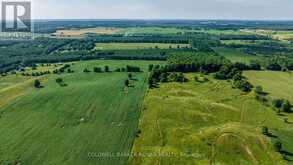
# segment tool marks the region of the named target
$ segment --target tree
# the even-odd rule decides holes
[[[82,71],[85,73],[89,73],[90,72],[87,68]]]
[[[199,77],[197,76],[195,76],[194,79],[196,82],[199,82]]]
[[[281,108],[283,104],[283,100],[281,99],[274,99],[272,103],[275,108]]]
[[[127,80],[129,79],[125,80],[124,84],[125,84],[126,87],[129,87],[129,80]]]
[[[41,83],[38,79],[34,81],[34,87],[36,88],[40,88],[41,87]]]
[[[282,67],[277,63],[272,63],[268,64],[266,68],[269,70],[277,71],[281,71]]]
[[[182,82],[180,83],[186,82],[186,78],[185,78],[183,73],[179,73],[176,80],[178,82]]]
[[[269,135],[269,131],[268,127],[264,126],[262,128],[262,134],[265,135]]]
[[[148,69],[150,73],[151,70],[152,72],[152,70],[154,66],[152,63],[151,66],[150,64]]]
[[[98,73],[102,72],[102,69],[99,67],[94,67],[94,72]]]
[[[288,100],[284,100],[282,106],[281,105],[281,110],[284,112],[290,113],[291,111],[291,105],[289,101]]]
[[[260,86],[256,86],[255,91],[255,93],[259,94],[263,94],[264,92],[263,93],[263,88]]]
[[[109,70],[109,66],[105,66],[104,68],[105,72],[109,72],[110,68]]]
[[[164,82],[163,83],[168,81],[167,73],[163,73],[161,74],[159,80],[160,78],[160,82]]]
[[[132,79],[132,74],[130,72],[128,75],[129,80],[130,79]]]
[[[57,78],[56,80],[56,84],[57,82],[58,84],[63,83],[63,79],[61,78]]]
[[[259,62],[257,61],[251,61],[250,64],[249,69],[254,70],[261,70],[261,66]]]
[[[152,88],[154,85],[154,80],[151,78],[149,78],[148,82],[149,88]]]

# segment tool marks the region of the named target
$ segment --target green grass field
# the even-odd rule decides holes
[[[45,164],[59,165],[102,164],[125,164],[128,157],[89,157],[88,154],[96,154],[109,152],[113,153],[130,151],[136,134],[141,105],[144,95],[146,85],[147,67],[149,63],[155,63],[157,62],[135,61],[91,61],[75,63],[71,68],[76,73],[57,75],[47,75],[39,78],[44,86],[44,88],[40,89],[33,88],[33,78],[25,81],[23,77],[12,75],[5,77],[0,77],[0,89],[1,103],[3,95],[12,98],[0,105],[0,164],[12,164],[18,162],[22,164],[36,165]],[[127,78],[127,73],[118,72],[108,73],[83,73],[83,69],[87,68],[91,70],[95,66],[103,67],[107,65],[112,69],[129,65],[139,66],[143,68],[145,72],[132,74],[135,80],[130,81],[133,86],[126,90],[124,87],[124,82]],[[55,81],[56,77],[61,77],[68,86],[64,87],[60,87]]]
[[[250,82],[256,85],[259,85],[263,87],[264,91],[268,92],[270,95],[276,98],[288,99],[289,100],[293,103],[293,94],[292,96],[293,90],[293,83],[292,85],[293,79],[293,73],[289,72],[283,72],[265,71],[247,71],[243,74],[247,77],[248,77]]]
[[[170,47],[174,49],[179,47],[181,48],[190,47],[190,45],[188,44],[172,44],[154,43],[96,43],[96,50],[127,50],[144,49],[169,49]]]
[[[251,34],[249,33],[244,31],[238,30],[226,30],[208,29],[188,29],[178,28],[174,28],[168,27],[170,28],[164,27],[166,28],[158,27],[136,27],[134,28],[125,28],[121,29],[118,33],[126,35],[139,34],[166,34],[191,33],[205,33],[215,35],[240,35]]]
[[[149,90],[144,103],[144,109],[139,127],[141,131],[140,137],[136,139],[133,151],[135,153],[156,153],[149,157],[143,156],[138,156],[130,159],[130,164],[140,165],[143,164],[227,164],[263,164],[269,165],[282,164],[286,164],[281,155],[274,151],[271,138],[262,135],[261,130],[262,126],[267,126],[271,130],[278,130],[286,132],[291,130],[291,126],[283,122],[272,109],[255,100],[253,93],[249,94],[243,93],[236,89],[232,89],[230,83],[226,81],[219,81],[207,76],[209,82],[200,83],[193,81],[194,74],[188,74],[189,82],[184,84],[174,83],[161,84],[159,88]],[[156,156],[161,154],[170,156]]]
[[[281,99],[288,99],[292,104],[293,100],[292,94],[293,92],[293,85],[292,83],[293,79],[293,75],[292,73],[284,72],[262,71],[247,71],[243,73],[249,80],[254,85],[261,85],[263,88],[265,92],[267,92],[269,97]],[[284,147],[286,151],[290,151],[292,155],[287,157],[291,160],[293,160],[293,143],[292,144],[293,134],[292,124],[293,122],[293,114],[283,114],[282,116],[282,120],[286,118],[289,119],[290,125],[291,126],[284,129],[274,129],[274,133],[278,136]]]
[[[247,54],[244,53],[239,50],[235,49],[223,48],[214,48],[215,51],[221,55],[225,57],[233,62],[240,62],[248,64],[253,60],[259,60],[262,58],[260,57],[255,55],[251,55]]]

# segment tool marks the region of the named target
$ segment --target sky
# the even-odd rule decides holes
[[[232,19],[255,20],[293,20],[293,0],[32,0],[33,6],[33,18],[36,19]]]

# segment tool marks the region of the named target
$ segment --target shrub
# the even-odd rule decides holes
[[[273,107],[277,108],[281,108],[282,104],[283,104],[283,100],[281,99],[274,99],[272,103],[273,105]]]
[[[105,72],[109,72],[110,71],[109,66],[105,66],[104,68]]]
[[[57,78],[56,81],[56,83],[60,83],[59,84],[63,82],[63,79],[61,78]]]
[[[257,100],[263,103],[268,101],[266,97],[263,95],[256,94],[258,95],[255,96],[256,100]]]
[[[82,71],[85,73],[89,73],[90,72],[87,68]]]
[[[282,148],[282,143],[280,141],[276,141],[274,144],[274,147],[277,152],[281,152]]]
[[[282,106],[281,105],[281,110],[284,112],[290,113],[291,111],[291,105],[289,101],[288,100],[284,100]]]
[[[265,135],[269,135],[269,131],[268,127],[264,126],[262,128],[262,134]]]
[[[35,80],[34,83],[34,87],[36,88],[40,88],[41,86],[41,82],[39,80]]]
[[[255,93],[259,94],[263,94],[264,92],[263,93],[263,88],[260,86],[256,86],[255,89]]]
[[[129,80],[128,79],[124,81],[125,86],[128,87],[129,87]]]
[[[101,73],[102,71],[103,70],[99,67],[94,67],[93,71],[97,73]]]

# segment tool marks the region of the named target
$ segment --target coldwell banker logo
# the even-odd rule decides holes
[[[31,2],[29,1],[2,1],[1,4],[1,28],[2,26],[1,31],[4,32],[32,32],[31,12]]]

